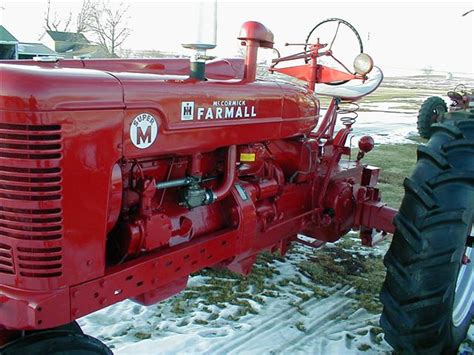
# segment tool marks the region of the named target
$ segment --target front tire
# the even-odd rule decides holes
[[[442,122],[443,116],[447,111],[447,106],[445,102],[441,97],[434,96],[430,97],[424,101],[420,108],[417,119],[417,123],[418,131],[421,137],[428,139],[432,136],[432,126],[433,124]]]
[[[394,220],[396,230],[384,263],[387,268],[387,275],[381,293],[381,300],[384,306],[381,318],[381,325],[385,332],[385,339],[398,351],[406,353],[426,353],[435,354],[455,352],[466,336],[474,311],[472,295],[474,291],[472,280],[474,273],[474,263],[463,265],[462,260],[466,254],[474,255],[471,248],[465,246],[473,239],[474,201],[474,120],[449,120],[444,123],[433,126],[433,134],[426,146],[420,146],[418,150],[418,161],[411,177],[404,180],[405,194],[399,213]]]
[[[0,355],[16,355],[20,354],[37,355],[113,355],[112,351],[103,343],[99,340],[87,335],[83,333],[77,322],[46,330],[24,332],[26,333],[22,336],[0,347]]]

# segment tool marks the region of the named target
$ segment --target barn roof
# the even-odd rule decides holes
[[[81,33],[67,32],[46,30],[47,34],[55,41],[65,42],[82,43],[89,43],[89,40]]]
[[[43,44],[41,43],[34,43],[20,42],[18,45],[18,54],[21,55],[55,55],[58,54]]]
[[[0,25],[0,42],[18,42],[18,41],[4,26]]]
[[[107,48],[101,45],[95,44],[88,45],[80,46],[75,46],[74,50],[69,50],[65,52],[59,53],[66,58],[108,58],[112,57]]]

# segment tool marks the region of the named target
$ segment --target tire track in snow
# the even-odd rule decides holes
[[[256,351],[260,352],[273,350],[267,348],[263,349],[261,345],[270,344],[275,341],[275,333],[279,333],[301,321],[302,317],[312,319],[316,319],[314,323],[319,327],[323,327],[331,319],[336,317],[347,306],[354,301],[343,296],[350,290],[350,286],[345,286],[334,293],[330,296],[324,299],[319,299],[313,298],[299,304],[309,315],[304,316],[297,311],[292,305],[277,314],[273,313],[268,316],[261,318],[260,325],[247,332],[235,335],[231,337],[223,337],[221,341],[205,351],[207,354],[240,353],[251,351]],[[283,333],[279,337],[287,344],[293,341]],[[297,337],[300,342],[307,338],[309,334],[301,333],[303,335]],[[281,344],[273,344],[273,348]],[[267,310],[268,313],[273,310]]]
[[[344,333],[358,330],[366,326],[368,321],[374,321],[378,320],[379,316],[366,313],[357,315],[357,311],[351,313],[355,317],[349,321],[342,323],[339,318],[334,318],[329,320],[325,317],[317,319],[309,324],[306,331],[295,337],[287,344],[281,346],[274,350],[275,353],[282,352],[288,353],[302,351],[301,346],[308,344],[308,337],[316,334],[320,341],[313,342],[312,347],[319,347],[319,354],[325,354],[329,352],[325,350],[330,340],[335,340],[328,337],[339,333],[342,339]],[[348,302],[337,306],[338,311],[337,315],[342,315],[341,309],[354,301],[348,299]],[[308,318],[312,317],[308,314]],[[330,312],[333,314],[336,312]]]

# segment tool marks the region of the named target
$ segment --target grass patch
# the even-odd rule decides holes
[[[298,330],[302,332],[306,332],[306,328],[303,322],[301,321],[300,321],[296,323],[295,326]]]
[[[224,269],[205,269],[196,274],[206,279],[205,284],[196,286],[190,286],[174,298],[171,302],[171,312],[178,317],[183,317],[188,314],[190,310],[201,309],[202,312],[209,313],[208,319],[195,319],[192,323],[205,325],[220,318],[219,313],[212,310],[210,306],[215,306],[223,310],[230,305],[238,307],[235,313],[225,318],[229,320],[237,320],[249,314],[257,314],[258,310],[254,307],[255,303],[261,305],[265,304],[265,297],[279,297],[280,286],[273,280],[275,276],[280,274],[274,261],[277,260],[285,260],[281,256],[264,253],[258,257],[251,274],[246,277],[241,276]],[[188,323],[184,321],[178,326],[183,326]]]
[[[358,346],[358,350],[364,352],[365,352],[371,349],[371,346],[370,345],[363,343],[365,344],[361,344]]]
[[[356,300],[359,306],[373,313],[379,313],[382,307],[378,295],[385,276],[385,269],[382,261],[382,257],[370,255],[366,257],[353,252],[348,252],[339,248],[323,248],[315,251],[313,256],[307,260],[303,261],[299,264],[299,271],[311,279],[316,283],[328,286],[334,286],[340,284],[352,286],[356,291],[349,296]],[[335,259],[340,260],[335,263]]]
[[[367,154],[363,161],[366,164],[376,166],[382,168],[378,186],[382,193],[382,200],[392,207],[399,208],[404,193],[403,184],[404,179],[410,175],[416,163],[416,154],[417,144],[400,144],[398,145],[384,145],[376,146],[373,151]]]
[[[400,88],[381,86],[376,91],[365,97],[360,100],[361,103],[383,103],[397,101],[401,101],[405,103],[407,100],[411,100],[415,97],[423,97],[430,96],[441,93],[441,94],[445,94],[444,90],[438,91],[435,90],[417,89]]]
[[[443,89],[438,90],[430,88],[431,89],[423,88],[413,88],[386,86],[381,86],[374,92],[357,102],[364,108],[364,104],[383,104],[388,103],[393,104],[395,109],[398,107],[400,108],[405,107],[409,109],[414,109],[418,110],[419,106],[421,103],[420,98],[423,99],[430,96],[445,96],[447,90]],[[319,96],[322,107],[327,107],[331,98],[324,96]]]
[[[140,340],[150,339],[151,338],[151,334],[146,332],[137,332],[134,334],[135,338],[136,338]]]
[[[207,325],[208,323],[208,321],[203,319],[196,319],[192,322],[199,325]]]

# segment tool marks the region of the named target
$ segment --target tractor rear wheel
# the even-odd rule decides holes
[[[431,137],[433,124],[442,122],[443,116],[447,111],[447,106],[445,102],[441,97],[434,96],[430,97],[424,101],[419,111],[417,121],[417,125],[420,136],[427,139]]]
[[[419,147],[417,164],[411,176],[404,181],[405,193],[400,210],[394,221],[396,229],[393,240],[384,260],[387,274],[381,293],[381,300],[384,306],[381,318],[381,325],[385,332],[385,339],[398,351],[405,353],[428,353],[432,354],[453,353],[465,338],[474,313],[474,262],[469,263],[469,257],[474,258],[474,252],[471,247],[474,237],[474,120],[451,120],[433,126],[433,134],[427,145]]]

